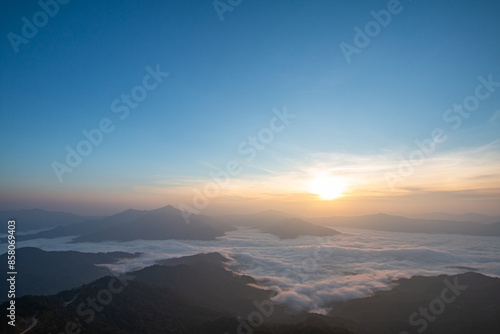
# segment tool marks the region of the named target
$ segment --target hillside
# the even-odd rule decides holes
[[[167,265],[155,265],[117,277],[106,276],[85,285],[50,296],[26,296],[16,300],[19,329],[27,328],[36,315],[37,323],[29,333],[59,333],[69,324],[83,333],[236,333],[335,333],[399,333],[403,331],[413,333],[420,329],[430,333],[446,333],[465,334],[478,332],[488,334],[497,333],[499,329],[500,307],[500,279],[473,273],[454,275],[420,276],[394,281],[392,290],[376,292],[373,296],[341,302],[334,302],[328,315],[290,312],[285,306],[270,302],[274,292],[253,286],[257,283],[252,277],[234,274],[224,267],[228,260],[216,252],[160,261]],[[425,325],[419,312],[434,312]],[[251,325],[249,314],[263,319]],[[12,329],[3,323],[2,332],[13,333]],[[408,318],[413,316],[413,322],[409,323]]]
[[[129,273],[121,277],[103,277],[89,284],[51,296],[27,296],[16,300],[19,330],[27,327],[36,316],[37,323],[29,333],[60,333],[67,325],[81,333],[123,333],[229,333],[249,331],[256,333],[305,333],[350,333],[338,326],[345,325],[343,321],[328,317],[304,314],[299,316],[288,315],[282,307],[269,301],[272,291],[251,287],[248,283],[256,283],[252,277],[236,275],[226,270],[223,264],[226,260],[217,253],[188,258],[179,262],[190,263],[171,266],[156,265]],[[264,321],[250,326],[249,314],[260,314]],[[2,332],[11,333],[16,332],[6,324],[2,323]]]
[[[46,229],[53,228],[59,226],[64,226],[82,222],[86,220],[97,219],[94,217],[86,217],[69,213],[49,211],[40,209],[32,209],[28,210],[0,210],[0,221],[5,222],[11,219],[16,220],[16,232],[23,232]]]
[[[20,297],[26,295],[44,295],[53,294],[65,289],[76,287],[90,282],[98,278],[112,274],[107,268],[96,265],[116,263],[119,259],[138,257],[140,255],[121,252],[97,253],[83,253],[75,251],[45,251],[37,248],[25,247],[16,250],[16,269],[19,274],[19,278],[16,284],[16,297]],[[6,280],[2,280],[0,287],[3,291],[8,291]],[[0,255],[1,263],[7,263],[7,253]],[[7,299],[7,295],[2,293],[0,299],[1,302]]]
[[[104,224],[96,231],[88,233],[74,239],[74,242],[98,242],[114,240],[114,241],[149,240],[183,239],[208,240],[214,240],[215,238],[224,234],[223,230],[213,227],[202,221],[192,217],[189,224],[184,220],[181,211],[171,206],[167,206],[159,209],[149,211],[134,219],[129,219],[121,221],[117,224]]]
[[[444,275],[428,277],[416,276],[409,279],[402,279],[395,282],[393,290],[376,292],[374,296],[342,302],[332,304],[330,315],[341,317],[354,321],[356,325],[352,328],[356,333],[365,334],[399,333],[405,331],[412,333],[420,332],[431,333],[454,333],[458,334],[479,333],[500,333],[500,278],[493,278],[471,272],[463,274],[450,276]],[[423,313],[428,311],[428,320]],[[413,321],[409,322],[411,316]]]

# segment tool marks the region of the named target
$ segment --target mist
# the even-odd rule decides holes
[[[74,250],[84,252],[105,252],[109,251],[142,252],[141,257],[107,266],[117,272],[125,272],[149,266],[159,260],[200,253],[217,252],[230,258],[229,269],[239,273],[251,275],[258,280],[260,286],[270,288],[277,292],[273,300],[297,311],[310,311],[325,314],[328,310],[328,304],[334,301],[348,300],[372,295],[375,291],[391,289],[391,281],[400,278],[409,278],[415,275],[432,275],[461,273],[473,270],[486,275],[500,277],[500,245],[497,237],[485,237],[439,234],[399,233],[343,228],[337,229],[343,234],[327,237],[316,237],[302,236],[296,239],[284,240],[270,234],[266,234],[250,228],[240,228],[212,241],[191,241],[173,240],[151,241],[139,240],[127,242],[87,243],[70,243],[73,237],[53,239],[37,239],[18,243],[20,247],[38,247],[45,250]]]

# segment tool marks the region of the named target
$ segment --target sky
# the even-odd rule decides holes
[[[275,209],[314,216],[366,214],[380,212],[435,212],[500,214],[500,47],[498,42],[500,2],[496,1],[235,1],[66,1],[44,0],[8,2],[0,13],[2,48],[0,63],[0,155],[0,209],[22,209],[39,208],[93,215],[111,214],[128,208],[153,209],[169,204],[195,213],[218,214]]]

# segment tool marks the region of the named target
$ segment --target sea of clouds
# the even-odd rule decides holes
[[[491,276],[500,277],[500,239],[496,237],[485,237],[437,234],[400,233],[342,228],[337,229],[343,234],[327,237],[315,237],[303,236],[296,239],[282,240],[272,234],[264,234],[255,229],[241,228],[213,241],[182,241],[178,240],[89,243],[70,243],[72,237],[53,239],[37,239],[18,243],[18,247],[36,247],[46,250],[74,250],[84,252],[107,252],[111,251],[142,252],[140,257],[109,266],[113,271],[122,272],[138,269],[153,264],[158,260],[205,252],[218,252],[232,259],[228,266],[233,271],[250,275],[257,279],[260,285],[273,289],[278,292],[274,300],[298,311],[305,310],[321,313],[327,312],[329,303],[333,301],[352,299],[371,295],[374,291],[391,289],[391,281],[400,278],[408,278],[415,275],[432,275],[461,273],[473,270]]]

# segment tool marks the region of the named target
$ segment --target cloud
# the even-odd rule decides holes
[[[438,144],[433,153],[425,156],[412,170],[410,174],[404,176],[394,189],[388,184],[387,175],[399,176],[400,165],[408,159],[411,152],[419,148],[415,146],[403,151],[386,151],[381,154],[309,153],[299,160],[281,159],[274,170],[266,169],[257,174],[245,172],[232,178],[220,189],[220,193],[214,200],[229,200],[233,198],[242,198],[279,201],[284,200],[316,200],[316,196],[309,193],[310,183],[319,175],[336,177],[346,181],[347,185],[345,196],[355,198],[392,197],[411,193],[453,191],[489,188],[493,182],[500,183],[500,175],[497,164],[500,160],[500,139],[481,146],[442,152]],[[175,185],[168,181],[159,181],[155,184],[142,187],[135,187],[137,191],[176,196],[187,194],[187,201],[192,197],[193,187],[202,190],[204,186],[215,180],[208,178],[197,179],[177,179]]]
[[[371,296],[375,291],[390,289],[391,280],[418,275],[452,274],[466,271],[463,267],[477,268],[481,273],[500,277],[500,245],[497,237],[484,237],[453,235],[409,234],[339,228],[342,234],[326,238],[304,236],[290,240],[281,240],[274,236],[251,229],[241,229],[228,233],[214,241],[184,241],[176,240],[91,243],[70,244],[70,236],[53,240],[41,239],[19,242],[18,247],[32,246],[48,250],[75,250],[85,252],[96,252],[119,251],[144,253],[141,257],[108,266],[115,271],[128,271],[151,265],[158,260],[205,252],[218,252],[233,259],[229,266],[233,271],[250,275],[257,279],[260,285],[276,291],[275,302],[284,304],[295,310],[306,310],[319,313],[327,313],[329,302]]]

